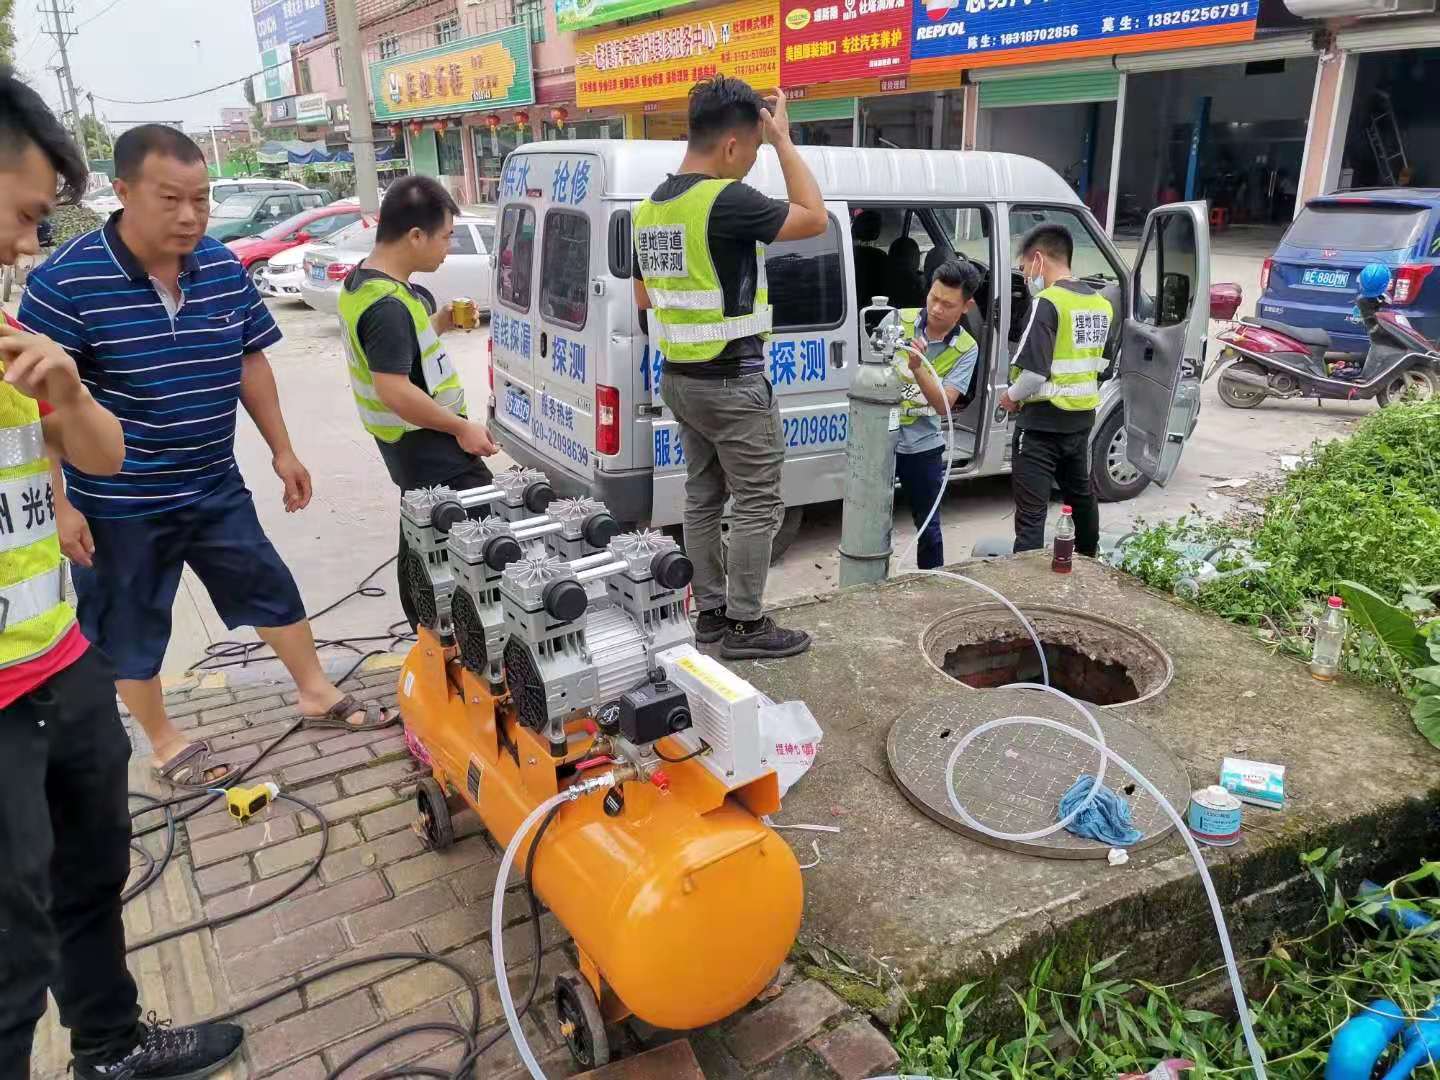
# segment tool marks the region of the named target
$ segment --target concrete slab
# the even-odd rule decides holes
[[[777,700],[804,699],[826,731],[818,762],[787,798],[779,822],[839,825],[839,834],[818,836],[820,863],[807,871],[803,940],[834,948],[857,970],[879,973],[870,981],[834,976],[831,983],[852,999],[893,1016],[901,986],[924,1001],[942,1000],[961,982],[1024,976],[1035,958],[1056,945],[1072,966],[1128,948],[1126,965],[1160,981],[1219,954],[1191,859],[1177,835],[1133,856],[1125,867],[1038,858],[983,846],[931,821],[906,801],[889,776],[885,738],[896,717],[945,697],[987,694],[961,686],[927,665],[919,650],[920,631],[941,614],[985,599],[963,585],[934,578],[913,577],[837,593],[783,611],[783,623],[812,631],[816,645],[803,657],[735,668]],[[1016,601],[1071,606],[1131,625],[1157,640],[1174,658],[1175,681],[1150,701],[1111,709],[1164,741],[1184,763],[1195,786],[1216,782],[1220,760],[1228,754],[1286,764],[1291,798],[1283,813],[1247,808],[1247,831],[1237,848],[1207,849],[1207,859],[1232,916],[1238,953],[1255,955],[1288,902],[1313,913],[1315,896],[1298,874],[1297,852],[1323,844],[1363,848],[1367,865],[1409,863],[1436,837],[1437,824],[1428,810],[1440,790],[1436,753],[1415,731],[1398,699],[1357,685],[1319,685],[1301,665],[1274,656],[1244,630],[1194,612],[1110,569],[1080,559],[1070,578],[1049,573],[1048,557],[1037,554],[972,565],[966,570]],[[788,832],[802,861],[812,861],[814,833]]]

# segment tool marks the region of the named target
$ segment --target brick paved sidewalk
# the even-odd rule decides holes
[[[456,818],[457,844],[443,853],[426,851],[413,830],[413,784],[420,775],[397,726],[373,732],[298,731],[268,757],[257,775],[317,805],[330,823],[329,847],[318,876],[275,906],[224,926],[193,933],[131,955],[144,1009],[182,1025],[284,987],[313,969],[382,952],[424,949],[457,963],[481,982],[482,1038],[503,1023],[489,946],[490,903],[500,854],[469,811]],[[590,1075],[596,1079],[853,1080],[890,1071],[896,1057],[881,1032],[819,982],[795,979],[788,963],[759,1002],[741,1015],[701,1032],[667,1033],[630,1021],[611,1039],[625,1060]],[[240,1019],[248,1031],[244,1059],[218,1075],[223,1080],[266,1077],[320,1080],[354,1051],[389,1031],[422,1022],[469,1022],[470,997],[456,976],[438,966],[391,963],[348,971],[288,994]],[[216,804],[181,827],[176,855],[161,879],[125,909],[131,939],[243,909],[292,883],[318,852],[319,829],[311,817],[282,802],[241,828]],[[236,764],[251,761],[295,720],[294,694],[276,683],[234,685],[213,674],[172,688],[166,698],[175,721]],[[525,1020],[532,1045],[552,1079],[576,1074],[570,1056],[556,1033],[548,998],[556,974],[574,965],[563,928],[548,912],[542,922],[542,984],[536,1012]],[[412,1061],[449,1069],[461,1056],[461,1043],[444,1033],[426,1032],[392,1044],[345,1074],[357,1078]],[[522,887],[515,887],[505,951],[517,997],[528,984],[533,937]],[[36,1039],[35,1077],[56,1080],[66,1075],[69,1039],[57,1023],[53,1001]],[[475,1075],[488,1080],[523,1076],[508,1034],[481,1058]],[[362,674],[356,697],[394,706],[394,670]],[[163,794],[151,776],[148,749],[137,727],[131,773],[133,790]],[[158,834],[146,843],[159,854]]]

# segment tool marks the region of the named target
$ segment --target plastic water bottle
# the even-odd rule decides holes
[[[1075,543],[1075,529],[1071,507],[1065,504],[1061,509],[1061,515],[1057,523],[1053,546],[1052,571],[1063,574],[1072,572]]]
[[[1337,596],[1331,596],[1323,617],[1317,622],[1310,671],[1313,677],[1322,681],[1332,681],[1338,676],[1346,626],[1346,619],[1341,598]]]

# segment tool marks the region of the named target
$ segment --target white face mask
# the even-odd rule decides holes
[[[1032,295],[1037,295],[1046,288],[1046,283],[1043,274],[1037,271],[1034,275],[1028,278],[1027,283],[1029,289]]]

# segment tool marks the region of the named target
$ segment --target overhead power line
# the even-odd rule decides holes
[[[110,0],[112,1],[99,11],[88,17],[76,25],[75,30],[77,31],[100,18],[124,0]]]
[[[288,62],[280,64],[271,65],[237,78],[203,89],[181,95],[155,99],[137,100],[118,99],[97,93],[93,95],[99,100],[114,104],[135,105],[149,105],[185,101],[244,83],[266,72],[287,66]],[[415,7],[434,2],[434,0],[405,0],[400,6],[361,24],[360,31],[377,24],[405,13]],[[118,4],[120,0],[113,0]]]

